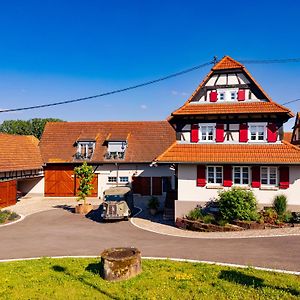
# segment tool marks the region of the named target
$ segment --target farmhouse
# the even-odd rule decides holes
[[[274,102],[255,80],[243,65],[227,56],[216,64],[184,105],[171,114],[169,121],[176,131],[176,141],[155,160],[159,164],[173,164],[177,171],[178,185],[178,196],[175,202],[175,216],[181,216],[198,205],[215,199],[219,191],[234,186],[238,186],[253,190],[261,206],[269,206],[276,194],[286,194],[291,209],[300,210],[299,192],[300,188],[300,149],[292,144],[284,138],[283,124],[294,115],[289,109]],[[294,129],[293,143],[299,141],[299,130]],[[299,128],[297,121],[295,126]]]
[[[17,190],[22,191],[25,195],[29,192],[33,194],[43,187],[43,171],[42,166],[43,164],[38,145],[39,140],[32,136],[25,136],[4,134],[0,133],[0,146],[2,153],[0,157],[0,208],[15,204],[17,199]]]
[[[84,161],[93,166],[95,174],[93,182],[94,187],[92,197],[102,197],[104,190],[114,185],[131,185],[134,193],[144,196],[154,195],[160,196],[174,185],[174,172],[170,170],[169,165],[151,166],[152,161],[175,141],[175,132],[167,121],[159,121],[157,122],[70,122],[48,123],[46,126],[40,142],[40,148],[44,164],[44,195],[48,197],[75,197],[78,184],[73,171],[75,166],[80,165]]]

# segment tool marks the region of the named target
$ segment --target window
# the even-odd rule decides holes
[[[108,143],[108,147],[106,155],[107,160],[108,159],[124,159],[127,146],[127,142],[125,141],[109,141]]]
[[[199,127],[200,134],[199,135],[199,140],[202,141],[214,141],[215,129],[215,124],[200,124]]]
[[[219,92],[219,100],[223,101],[222,100],[224,101],[225,99],[225,92]]]
[[[223,182],[223,168],[220,166],[210,166],[208,167],[207,168],[207,182],[210,184],[220,184],[220,186]]]
[[[250,141],[253,141],[262,142],[266,140],[266,125],[263,123],[250,123],[249,125],[250,137]]]
[[[241,166],[242,167],[237,166],[233,168],[234,180],[233,179],[234,184],[248,185],[249,183],[249,167]]]
[[[108,178],[108,182],[111,183],[116,183],[117,181],[117,177],[113,176],[109,176]]]
[[[277,167],[261,167],[261,184],[264,185],[271,185],[276,186],[278,183]]]
[[[232,100],[236,100],[237,98],[237,92],[235,91],[231,91],[230,94],[230,99]]]
[[[120,176],[119,178],[119,182],[122,183],[128,183],[129,179],[128,176]]]
[[[95,146],[95,142],[78,142],[77,147],[77,149],[76,158],[81,159],[91,159],[92,156],[94,151]]]

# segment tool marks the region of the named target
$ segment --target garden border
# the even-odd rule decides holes
[[[0,228],[3,227],[13,225],[24,220],[26,217],[25,215],[19,214],[17,214],[21,217],[20,218],[14,221],[8,223],[2,224],[0,224]]]

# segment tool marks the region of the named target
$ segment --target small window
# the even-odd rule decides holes
[[[231,91],[230,94],[230,99],[232,100],[236,100],[237,98],[237,92],[235,91]]]
[[[220,166],[210,166],[208,167],[207,168],[207,182],[210,184],[220,184],[220,186],[223,182],[223,168]]]
[[[224,101],[225,99],[225,92],[219,92],[219,100],[223,101],[222,100]]]
[[[243,167],[245,166],[240,167],[238,166],[239,167],[234,167],[233,171],[234,175],[234,184],[247,185],[249,185],[249,167]]]
[[[76,158],[81,159],[91,159],[94,151],[95,145],[95,143],[93,142],[78,142],[77,147],[77,149]]]
[[[122,183],[128,183],[129,179],[128,176],[120,176],[119,178],[119,182]]]
[[[266,126],[263,124],[249,124],[250,137],[250,141],[253,141],[262,142],[266,140]]]
[[[108,178],[108,182],[111,183],[116,183],[117,181],[117,177],[113,176],[109,176]]]
[[[200,124],[199,127],[200,134],[199,135],[201,141],[214,141],[215,129],[215,124]]]
[[[278,183],[277,167],[261,167],[261,184],[264,185],[269,185],[276,186]]]

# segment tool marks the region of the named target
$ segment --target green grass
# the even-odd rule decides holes
[[[56,259],[45,258],[37,260],[0,263],[0,299],[125,299],[248,299],[300,299],[300,278],[296,276],[248,269],[241,269],[194,263],[151,260],[143,260],[143,274],[127,281],[113,283],[102,280],[98,273],[99,259]]]
[[[19,218],[19,215],[13,212],[7,210],[3,210],[1,211],[0,209],[0,224],[11,222]]]

